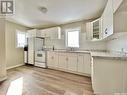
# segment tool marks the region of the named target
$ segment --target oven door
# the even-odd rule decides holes
[[[45,51],[36,51],[35,54],[35,62],[44,62],[45,64]]]

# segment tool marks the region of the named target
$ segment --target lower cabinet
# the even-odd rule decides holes
[[[77,71],[77,62],[78,58],[76,53],[69,53],[71,54],[67,54],[68,60],[68,70],[73,71]]]
[[[127,61],[126,59],[118,58],[111,58],[93,57],[92,68],[92,72],[91,76],[92,82],[92,87],[95,95],[127,95],[127,73],[126,75],[127,69]]]
[[[49,51],[47,55],[47,63],[49,68],[56,69],[64,71],[73,73],[81,75],[86,75],[90,76],[91,74],[91,63],[90,59],[91,57],[89,53],[74,53],[58,52],[53,52]]]
[[[77,67],[78,69],[77,68],[78,72],[87,74],[91,74],[91,58],[90,54],[78,54],[78,65]]]
[[[58,68],[65,70],[67,70],[67,63],[68,59],[67,58],[66,53],[59,53],[59,60],[58,58],[59,62]]]
[[[84,62],[85,62],[84,58],[84,54],[78,54],[78,67],[77,65],[78,69],[78,72],[83,73],[85,73],[85,68],[84,68],[85,66]]]
[[[47,61],[48,65],[47,63],[48,67],[58,67],[58,53],[56,52],[48,52],[47,55]]]

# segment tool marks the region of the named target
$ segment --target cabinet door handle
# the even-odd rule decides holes
[[[105,30],[105,34],[108,34],[107,29],[108,31],[107,27]]]

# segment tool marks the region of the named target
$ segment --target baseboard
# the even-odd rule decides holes
[[[6,70],[14,68],[25,65],[26,64],[20,64],[18,65],[17,65],[5,68],[8,69]]]
[[[6,76],[2,78],[0,78],[0,82],[1,82],[7,79],[7,76]]]

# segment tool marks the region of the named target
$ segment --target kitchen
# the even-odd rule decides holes
[[[50,90],[44,93],[39,90],[39,91],[34,87],[35,90],[26,92],[23,90],[24,93],[18,95],[80,95],[127,95],[127,42],[126,44],[127,38],[127,18],[126,20],[127,14],[127,0],[104,0],[105,2],[104,7],[100,13],[100,15],[95,18],[84,20],[80,20],[67,23],[63,23],[57,24],[52,26],[50,22],[42,28],[40,24],[31,28],[22,26],[16,25],[12,19],[8,18],[7,19],[5,26],[2,26],[7,30],[1,30],[7,32],[3,35],[6,35],[6,45],[5,49],[6,53],[5,60],[2,62],[6,61],[7,65],[6,65],[8,77],[6,75],[6,70],[1,70],[5,68],[5,64],[1,64],[1,69],[0,77],[5,76],[0,79],[5,81],[1,87],[5,90],[6,87],[6,93],[12,93],[7,95],[17,95],[14,93],[9,92],[10,86],[8,89],[8,81],[5,80],[7,78],[12,79],[17,76],[24,76],[24,83],[27,87],[30,81],[31,86],[34,81],[33,77],[28,82],[25,79],[27,75],[31,77],[31,74],[36,74],[32,76],[37,76],[39,73],[40,87]],[[46,7],[42,7],[38,9],[47,16],[48,12],[51,12]],[[57,79],[60,79],[63,83],[63,89],[58,82],[61,81]],[[7,94],[3,94],[2,89],[0,89],[0,95],[5,95]],[[59,78],[57,78],[55,77],[58,73]],[[43,85],[42,80],[46,81]],[[16,33],[12,33],[12,32],[16,30]],[[72,87],[68,85],[72,83]],[[4,53],[3,47],[1,49]],[[11,73],[15,75],[12,77]],[[47,84],[49,87],[45,88]],[[51,86],[55,87],[50,89]],[[72,15],[73,13],[72,9],[71,11]],[[14,40],[10,35],[14,37]],[[3,56],[0,59],[4,59]],[[14,54],[11,56],[12,52]],[[49,78],[47,81],[47,76]],[[96,2],[100,0],[96,0]],[[42,2],[44,3],[48,1]],[[10,44],[14,44],[13,46]],[[70,80],[70,82],[67,81]]]

